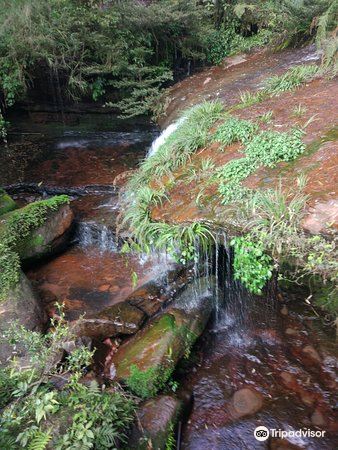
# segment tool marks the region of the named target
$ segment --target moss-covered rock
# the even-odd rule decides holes
[[[173,441],[174,437],[174,430],[181,408],[181,401],[170,395],[162,395],[155,398],[145,401],[140,407],[137,412],[138,421],[133,428],[128,443],[128,448],[133,449],[146,450],[150,448],[158,450],[164,450],[169,442]]]
[[[73,213],[69,205],[63,205],[55,211],[52,211],[43,225],[33,231],[18,245],[17,250],[21,260],[41,258],[56,252],[65,245],[67,238],[67,233],[71,226],[74,218]]]
[[[73,215],[68,205],[69,201],[68,197],[62,195],[39,201],[30,204],[24,207],[8,213],[0,217],[0,301],[5,299],[11,288],[15,287],[19,280],[20,259],[25,260],[33,258],[38,258],[48,255],[63,245],[64,241],[73,219]]]
[[[17,208],[17,204],[16,203],[4,190],[0,188],[0,215],[6,214],[7,213]]]
[[[117,380],[125,382],[133,392],[143,398],[154,396],[158,391],[162,389],[170,377],[178,361],[188,352],[197,338],[203,331],[211,313],[213,296],[209,278],[203,278],[192,283],[163,314],[153,320],[143,329],[120,347],[112,361]]]
[[[14,354],[12,346],[8,344],[7,340],[2,338],[3,334],[12,324],[16,322],[29,330],[41,331],[46,319],[46,318],[41,306],[32,289],[30,283],[24,274],[21,271],[19,281],[7,294],[6,299],[0,304],[0,367],[8,364],[9,359],[14,356],[24,356],[25,352],[23,348],[17,347]]]

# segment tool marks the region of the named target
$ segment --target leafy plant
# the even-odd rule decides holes
[[[261,294],[263,288],[268,280],[272,278],[273,267],[272,260],[268,255],[264,254],[264,247],[261,243],[252,241],[246,237],[236,237],[231,242],[231,244],[234,248],[234,278],[241,281],[246,288],[251,292],[255,294]]]
[[[45,336],[13,326],[5,338],[9,338],[9,342],[14,345],[18,342],[23,343],[29,351],[31,368],[27,369],[18,368],[13,360],[13,366],[0,370],[1,403],[2,411],[0,441],[1,448],[9,448],[15,450],[20,448],[37,449],[54,448],[58,450],[64,450],[72,448],[90,448],[107,449],[116,448],[126,440],[126,433],[134,417],[134,402],[118,387],[104,392],[95,380],[89,386],[82,384],[81,378],[92,361],[93,352],[86,347],[79,346],[65,358],[60,360],[60,354],[66,341],[75,338],[63,319],[63,311],[60,310],[60,320],[52,322],[53,330]],[[66,380],[65,386],[61,389],[54,388],[51,381],[54,377]],[[58,433],[59,425],[64,432]]]
[[[258,130],[258,126],[254,123],[250,121],[237,118],[233,116],[229,116],[217,129],[213,136],[213,140],[220,142],[225,146],[227,146],[235,142],[239,142],[246,143]]]

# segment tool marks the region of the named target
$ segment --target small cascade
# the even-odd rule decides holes
[[[76,240],[78,241],[79,245],[85,248],[95,246],[101,251],[117,251],[117,241],[116,236],[112,229],[105,225],[93,222],[80,222],[77,229],[76,236]]]
[[[164,130],[162,132],[153,142],[148,152],[147,157],[152,157],[165,142],[166,142],[170,135],[174,133],[178,128],[186,119],[185,117],[182,117],[175,122],[171,124]]]

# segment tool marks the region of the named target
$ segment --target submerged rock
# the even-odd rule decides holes
[[[7,340],[2,339],[3,333],[10,328],[11,324],[16,322],[31,331],[41,331],[46,320],[45,315],[34,293],[28,280],[25,275],[21,272],[19,282],[15,287],[11,289],[4,301],[0,303],[0,333],[1,337],[0,346],[0,367],[7,365],[9,359],[14,356],[25,356],[25,350],[19,346],[13,352],[13,347],[7,343]]]
[[[146,450],[148,449],[165,450],[169,438],[173,438],[174,428],[182,405],[180,401],[173,396],[165,395],[161,395],[161,396],[148,400],[142,404],[137,412],[138,423],[135,424],[132,430],[130,438],[128,442],[128,448],[133,449]]]
[[[212,290],[215,286],[213,278],[210,285],[210,278],[203,278],[192,283],[163,314],[153,320],[135,336],[122,345],[112,359],[116,373],[117,380],[126,382],[133,392],[144,398],[155,394],[166,383],[177,363],[190,349],[197,338],[203,331],[210,316],[213,296]]]
[[[231,413],[235,418],[239,418],[248,415],[253,414],[260,410],[263,405],[263,398],[261,394],[254,390],[248,388],[244,388],[235,392],[231,400],[230,409]]]

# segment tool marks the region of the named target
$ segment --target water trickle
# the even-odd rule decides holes
[[[165,129],[162,132],[154,141],[149,149],[147,157],[150,157],[154,155],[162,145],[166,142],[170,135],[174,133],[178,128],[186,119],[185,117],[181,117],[180,119],[175,122],[171,124]]]
[[[80,245],[85,248],[95,246],[101,251],[117,251],[117,243],[116,236],[112,229],[105,225],[94,223],[96,222],[81,222],[78,226],[76,237]]]

